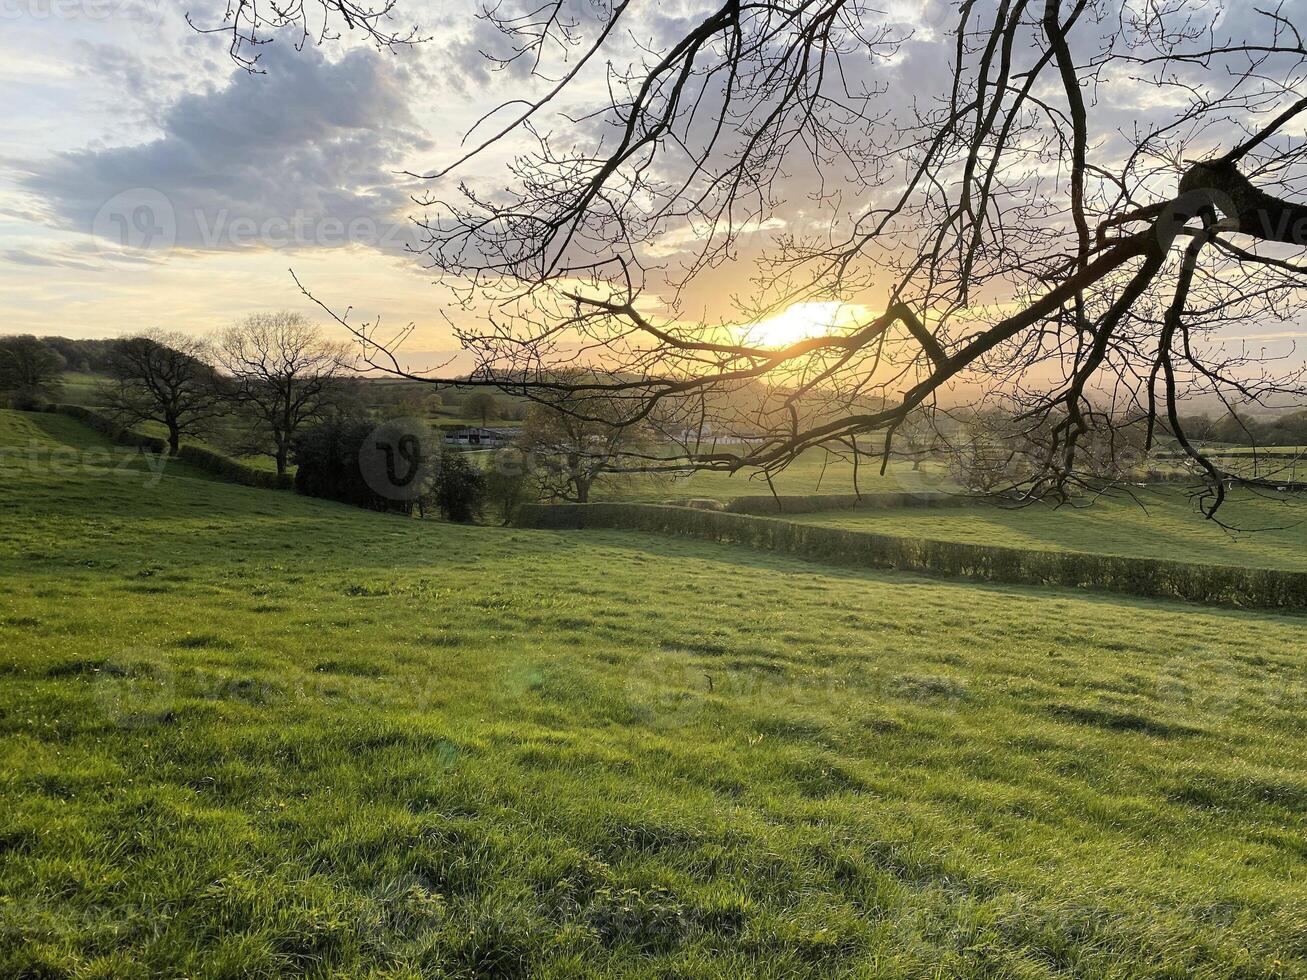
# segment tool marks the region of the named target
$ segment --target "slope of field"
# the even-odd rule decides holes
[[[1103,497],[1086,506],[1036,504],[1019,508],[983,505],[937,509],[859,510],[786,515],[787,520],[908,537],[1047,550],[1074,551],[1264,568],[1307,569],[1307,500],[1306,496],[1234,493],[1219,513],[1225,528],[1203,518],[1188,493],[1172,486],[1139,491],[1137,500]]]
[[[137,448],[119,445],[68,416],[59,413],[0,411],[0,479],[9,485],[16,481],[27,493],[40,493],[42,487],[72,479],[89,481],[88,486],[110,483],[155,487],[166,474],[173,478],[212,480],[218,479],[202,470],[177,461],[142,452]]]
[[[834,570],[737,549],[605,532],[578,534],[441,526],[181,476],[23,468],[0,485],[0,976],[812,976],[1291,976],[1307,970],[1303,630],[1299,619]],[[6,416],[4,434],[29,420]]]

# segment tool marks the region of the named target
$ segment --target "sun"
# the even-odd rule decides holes
[[[844,333],[861,319],[864,312],[861,306],[837,301],[796,303],[774,317],[740,326],[741,342],[749,345],[771,348],[783,347],[811,338]]]

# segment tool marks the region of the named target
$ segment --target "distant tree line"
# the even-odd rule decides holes
[[[0,338],[0,392],[15,409],[41,409],[63,397],[65,371],[78,371],[102,376],[96,408],[122,429],[151,423],[164,431],[169,455],[179,455],[183,440],[210,441],[235,456],[265,455],[273,460],[279,478],[295,467],[298,492],[382,511],[417,512],[439,511],[451,520],[468,521],[479,518],[485,495],[485,474],[454,452],[442,461],[435,431],[423,426],[424,435],[402,446],[407,479],[401,493],[370,476],[366,465],[370,452],[394,451],[390,446],[368,446],[384,419],[428,419],[444,402],[427,387],[370,382],[354,373],[354,358],[347,346],[327,340],[316,326],[298,313],[257,313],[209,337],[200,337],[176,331],[152,330],[114,340],[76,340],[28,335]],[[498,410],[492,399],[474,409],[492,417]]]
[[[1273,416],[1250,416],[1231,411],[1216,417],[1202,415],[1183,419],[1185,429],[1194,438],[1207,443],[1225,443],[1237,446],[1307,446],[1307,411],[1295,411]]]
[[[5,394],[13,407],[21,409],[34,408],[57,397],[62,388],[61,379],[67,361],[57,350],[34,336],[21,335],[0,339],[0,393]]]

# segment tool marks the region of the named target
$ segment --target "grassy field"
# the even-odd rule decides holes
[[[911,463],[894,462],[882,477],[877,460],[863,460],[856,475],[851,460],[812,448],[773,477],[774,492],[780,495],[834,494],[871,493],[886,493],[921,490],[947,490],[956,488],[942,464],[929,463],[915,471]],[[653,478],[627,476],[596,491],[596,499],[619,500],[652,500],[699,497],[726,501],[739,496],[767,495],[772,492],[765,478],[755,471],[741,471],[734,474],[701,471],[688,474]],[[743,447],[725,447],[725,451],[743,451]]]
[[[1221,518],[1233,531],[1203,519],[1187,492],[1172,486],[1139,491],[1136,498],[1099,498],[1090,506],[1036,504],[1020,508],[985,505],[931,509],[860,510],[786,515],[787,520],[911,537],[1046,550],[1062,550],[1270,568],[1307,569],[1307,502],[1301,498],[1243,492],[1234,494],[1219,513]]]
[[[0,413],[0,442],[13,446],[0,497],[0,976],[656,976],[1289,977],[1307,972],[1307,753],[1304,749],[1304,635],[1302,619],[836,570],[742,550],[631,534],[534,532],[411,521],[202,479],[171,463],[161,476],[96,465],[102,445],[64,419]]]
[[[103,405],[105,400],[103,390],[108,381],[105,376],[91,373],[65,371],[61,378],[61,389],[58,400],[70,404],[81,405],[94,408]]]

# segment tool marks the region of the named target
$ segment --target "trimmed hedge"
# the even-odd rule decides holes
[[[66,404],[53,404],[46,408],[47,412],[63,414],[75,419],[109,438],[116,443],[154,454],[166,454],[169,448],[166,439],[144,435],[122,426],[112,418],[82,406]]]
[[[289,474],[283,475],[249,466],[224,455],[194,446],[185,445],[180,448],[177,458],[181,461],[211,473],[225,480],[256,488],[289,490],[294,488],[294,478]]]
[[[766,549],[812,559],[864,567],[895,569],[1013,584],[1044,585],[1102,590],[1143,597],[1185,600],[1212,604],[1275,609],[1307,609],[1307,572],[1187,563],[1167,560],[1014,548],[911,538],[789,522],[773,518],[647,504],[599,503],[582,505],[524,505],[518,513],[517,526],[548,529],[610,528],[682,535]]]

